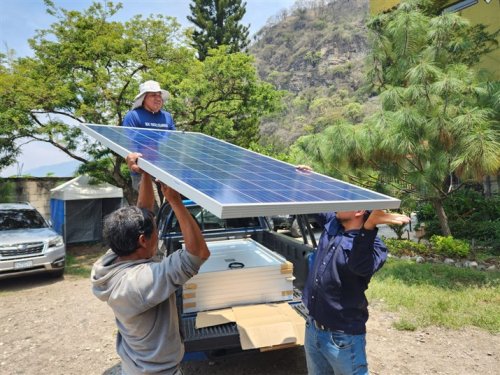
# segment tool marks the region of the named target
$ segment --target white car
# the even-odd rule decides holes
[[[35,273],[46,272],[58,278],[64,274],[66,250],[63,238],[51,228],[49,224],[35,208],[30,203],[0,203],[0,279]]]

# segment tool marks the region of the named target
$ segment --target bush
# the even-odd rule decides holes
[[[430,254],[430,249],[423,244],[418,243],[408,240],[388,239],[384,238],[384,242],[388,249],[390,254],[397,256],[404,256],[402,255],[413,256],[420,255],[425,256]]]
[[[442,236],[434,235],[430,238],[430,242],[432,246],[432,250],[436,255],[440,255],[452,258],[463,258],[468,256],[470,251],[470,245],[466,242],[462,240],[455,239],[451,236]]]
[[[500,195],[495,195],[491,197],[486,197],[479,192],[471,189],[463,189],[456,191],[445,200],[444,204],[444,208],[448,218],[451,232],[454,238],[466,240],[470,241],[474,240],[475,244],[490,247],[496,254],[500,249]],[[441,229],[433,207],[428,203],[423,203],[417,209],[417,218],[419,223],[425,222],[426,226],[426,237],[430,237],[433,235],[442,235]]]
[[[9,203],[14,202],[16,201],[16,197],[15,190],[16,186],[14,182],[3,179],[0,182],[0,202],[5,203]]]

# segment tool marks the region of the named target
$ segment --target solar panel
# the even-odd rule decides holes
[[[400,207],[400,200],[313,172],[299,171],[292,165],[245,149],[201,133],[86,124],[81,126],[82,130],[119,155],[125,157],[131,152],[139,152],[143,155],[137,163],[142,169],[208,210],[220,218],[232,218],[254,216],[267,216],[279,214],[299,214],[366,209],[392,209]]]

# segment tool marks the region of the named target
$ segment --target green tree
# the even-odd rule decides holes
[[[16,122],[12,123],[11,119],[16,120],[17,113],[12,109],[10,103],[4,99],[8,90],[15,85],[15,77],[11,77],[9,74],[8,61],[6,55],[0,53],[0,121],[1,127],[0,134],[3,136],[0,136],[0,166],[8,166],[14,164],[18,155],[20,153],[18,145],[14,141],[14,140],[4,134],[11,134],[16,126]]]
[[[259,116],[273,110],[278,106],[280,95],[269,85],[258,80],[250,58],[243,54],[230,55],[217,51],[205,62],[198,61],[188,39],[184,38],[179,25],[173,18],[159,16],[135,17],[124,24],[108,20],[120,9],[120,5],[95,3],[82,12],[57,9],[50,1],[46,1],[48,9],[58,20],[48,29],[40,31],[30,42],[35,56],[11,60],[3,59],[0,68],[0,116],[1,123],[0,160],[2,168],[14,162],[14,155],[18,151],[16,141],[20,139],[36,140],[52,144],[83,164],[80,171],[123,188],[128,201],[133,201],[136,194],[131,187],[129,172],[123,160],[81,133],[76,123],[91,123],[120,125],[138,90],[139,83],[147,79],[156,79],[172,93],[172,99],[166,103],[180,129],[201,131],[243,145],[248,145],[257,138]]]
[[[259,81],[253,63],[253,58],[245,53],[226,54],[226,47],[210,50],[210,55],[202,62],[192,64],[188,73],[185,78],[177,87],[178,93],[172,101],[174,112],[179,115],[177,122],[179,126],[190,130],[208,134],[247,148],[259,139],[259,120],[261,116],[276,111],[279,107],[282,94],[274,89],[272,85]]]
[[[239,24],[246,12],[246,3],[239,0],[193,0],[190,5],[191,15],[186,18],[196,26],[193,35],[193,45],[198,52],[198,58],[202,61],[206,58],[210,50],[224,45],[228,46],[227,52],[231,53],[243,51],[249,44],[248,36],[250,27]]]
[[[498,86],[487,86],[477,81],[476,75],[470,65],[474,59],[466,53],[464,47],[476,38],[476,28],[471,28],[465,20],[455,14],[445,14],[438,16],[427,15],[418,1],[401,2],[397,10],[374,18],[369,25],[374,34],[374,40],[370,75],[375,89],[380,90],[381,110],[359,127],[341,123],[332,126],[320,135],[303,138],[297,145],[299,155],[311,154],[314,161],[320,164],[323,169],[367,183],[381,191],[394,193],[404,198],[408,194],[415,194],[419,200],[431,202],[440,221],[442,235],[450,235],[448,219],[442,204],[455,187],[452,183],[458,176],[462,181],[479,180],[486,174],[496,173],[500,167],[500,137],[498,115],[487,103],[486,96],[498,97]],[[490,47],[487,42],[483,50],[470,52],[476,54],[485,52]]]
[[[158,16],[144,19],[138,15],[124,24],[108,20],[120,9],[121,5],[95,3],[82,12],[56,8],[53,2],[46,0],[47,10],[57,19],[48,29],[39,31],[29,42],[34,52],[34,57],[14,59],[2,71],[0,77],[0,90],[1,106],[9,110],[2,113],[2,123],[10,125],[1,129],[3,139],[8,139],[12,148],[17,139],[35,140],[50,143],[78,161],[95,164],[95,174],[105,180],[123,188],[128,199],[133,199],[135,194],[130,186],[129,176],[122,159],[103,150],[90,139],[83,136],[75,124],[88,122],[93,123],[119,125],[138,89],[139,82],[155,73],[156,68],[161,65],[173,66],[172,61],[192,61],[192,53],[186,48],[178,48],[175,43],[180,37],[180,26],[174,19]],[[2,154],[9,150],[4,148]]]

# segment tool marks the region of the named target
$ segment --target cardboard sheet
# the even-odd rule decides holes
[[[236,319],[233,310],[230,308],[226,309],[201,312],[197,314],[196,323],[196,328],[198,329],[218,325],[234,322],[236,322]]]
[[[287,303],[281,303],[277,304],[264,304],[244,306],[240,306],[227,309],[201,312],[197,314],[196,327],[199,328],[232,322],[236,322],[240,337],[240,343],[243,350],[262,348],[268,349],[277,346],[303,345],[304,341],[305,325],[305,320]]]

